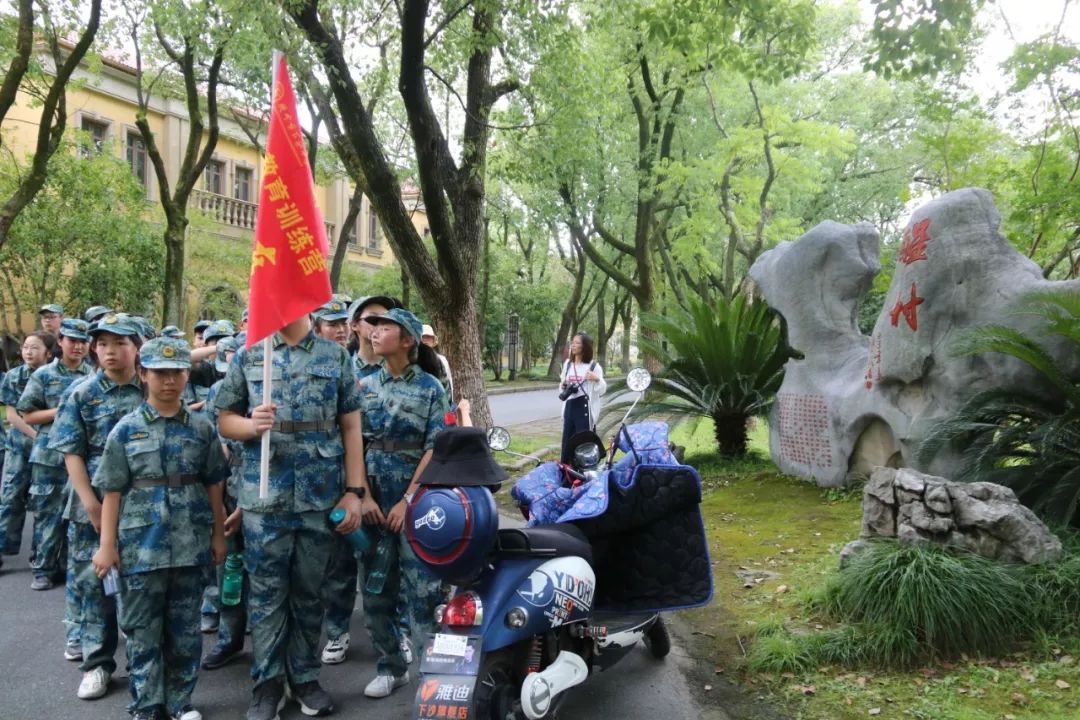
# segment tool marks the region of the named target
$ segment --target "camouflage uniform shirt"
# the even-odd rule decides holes
[[[310,333],[296,345],[290,347],[278,333],[273,336],[272,401],[278,406],[277,423],[324,423],[326,427],[318,430],[272,431],[268,498],[259,498],[259,457],[261,441],[258,437],[244,443],[243,471],[238,504],[241,509],[257,512],[303,512],[328,510],[339,501],[344,489],[344,447],[337,417],[360,409],[360,400],[350,357],[340,345]],[[237,352],[217,393],[214,403],[217,411],[226,410],[246,416],[263,401],[263,343]]]
[[[29,365],[23,364],[6,373],[0,385],[0,404],[7,406],[15,407],[19,400],[29,380],[32,370]],[[13,427],[9,431],[4,446],[5,450],[26,456],[32,447],[33,441],[27,436]]]
[[[23,415],[34,411],[58,408],[65,390],[72,384],[93,372],[93,367],[86,361],[74,370],[70,369],[58,359],[37,369],[31,376],[16,406],[18,412]],[[48,449],[48,438],[52,423],[37,426],[38,432],[29,462],[52,467],[64,467],[63,453]]]
[[[228,476],[228,469],[220,443],[208,418],[181,409],[174,417],[164,417],[149,403],[145,402],[132,412],[124,416],[109,434],[101,460],[93,479],[93,486],[103,493],[113,491],[123,493],[118,525],[118,541],[122,573],[126,575],[173,567],[209,565],[213,515],[206,486],[221,482]],[[198,480],[189,484],[136,486],[136,480],[193,475]]]
[[[445,414],[448,408],[444,390],[439,380],[413,364],[408,367],[401,377],[395,378],[384,367],[360,381],[367,474],[380,492],[404,490],[425,451],[433,448],[435,436],[445,427]],[[405,443],[413,447],[389,450],[379,446],[388,441]],[[380,506],[387,509],[399,501],[401,497],[379,497]]]
[[[78,454],[84,459],[89,477],[93,478],[101,459],[109,433],[122,417],[138,407],[143,401],[142,388],[137,373],[129,383],[120,385],[108,378],[104,371],[100,370],[87,380],[73,383],[65,394],[49,434],[49,449],[65,454]],[[77,493],[72,492],[64,517],[78,522],[89,523],[90,519]]]

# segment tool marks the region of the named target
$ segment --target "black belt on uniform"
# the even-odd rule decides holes
[[[315,431],[325,431],[337,428],[338,424],[336,419],[328,419],[330,420],[306,421],[285,421],[275,422],[272,427],[272,431],[283,433],[293,433]]]
[[[380,439],[365,439],[364,444],[365,450],[379,450],[385,452],[391,453],[404,450],[419,450],[423,449],[423,443],[419,441],[385,440]]]
[[[201,481],[200,476],[193,474],[175,474],[173,475],[135,479],[132,485],[136,488],[143,488],[163,486],[170,487],[177,487],[196,484]]]

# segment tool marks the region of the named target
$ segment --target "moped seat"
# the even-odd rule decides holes
[[[573,525],[565,523],[547,525],[541,525],[529,528],[506,528],[498,530],[497,553],[505,555],[516,555],[551,558],[573,556],[581,557],[591,564],[592,560],[592,547],[582,531]]]

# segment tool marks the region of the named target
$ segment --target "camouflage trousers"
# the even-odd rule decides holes
[[[327,513],[322,511],[261,513],[246,510],[243,514],[245,565],[250,585],[248,609],[252,633],[254,661],[251,672],[256,685],[275,678],[287,678],[293,685],[317,680],[321,664],[317,652],[323,615],[322,586],[334,552],[335,540],[327,519]]]
[[[29,491],[31,480],[31,469],[27,456],[15,451],[7,451],[4,458],[2,476],[2,488],[0,488],[0,553],[8,555],[18,555],[21,549],[22,537],[28,505]]]
[[[35,577],[52,576],[67,565],[63,557],[65,536],[63,515],[66,499],[65,485],[67,478],[65,468],[32,464],[32,478],[30,490],[31,499],[31,508],[35,514],[34,525],[34,542],[36,549],[35,560],[30,564]]]
[[[408,543],[404,530],[395,536],[391,548],[392,556],[383,591],[378,594],[368,592],[365,586],[362,593],[366,626],[369,630],[374,648],[379,655],[377,666],[378,674],[391,674],[396,677],[407,671],[407,665],[400,646],[399,621],[407,614],[411,620],[410,627],[414,638],[423,638],[435,628],[434,609],[442,600],[441,583],[418,559]],[[370,563],[365,563],[364,572],[366,584]]]
[[[79,669],[85,672],[97,667],[103,667],[111,673],[115,672],[116,666],[114,658],[118,642],[116,599],[104,595],[102,582],[97,576],[91,560],[99,545],[99,536],[91,524],[72,521],[68,526],[68,590],[74,597],[83,654],[83,661]]]
[[[357,594],[358,565],[354,549],[345,538],[335,532],[334,555],[324,585],[323,596],[326,610],[325,617],[326,634],[328,639],[337,639],[349,632],[351,618],[355,607]]]
[[[131,713],[156,707],[163,708],[172,716],[191,703],[191,696],[197,680],[202,646],[200,627],[200,600],[209,569],[202,567],[177,567],[132,574],[124,577],[120,608],[120,626],[127,635],[127,657],[129,669],[129,687],[133,700],[129,707]]]

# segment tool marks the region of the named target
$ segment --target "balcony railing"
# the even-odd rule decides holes
[[[213,193],[195,188],[192,193],[194,207],[216,222],[233,227],[250,230],[254,230],[257,213],[257,204]],[[337,239],[335,233],[336,224],[330,222],[324,223],[329,244],[333,246]]]

